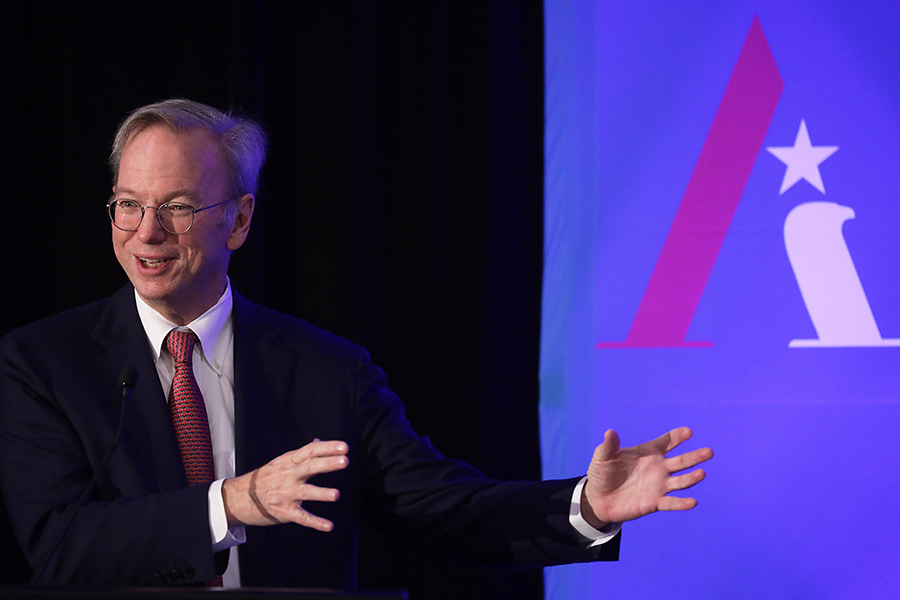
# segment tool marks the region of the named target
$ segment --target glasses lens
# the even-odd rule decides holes
[[[193,209],[189,206],[176,203],[171,204],[165,204],[159,207],[158,212],[159,218],[164,228],[171,233],[176,234],[186,233],[192,225],[194,213]]]
[[[121,229],[126,230],[136,230],[140,225],[142,217],[142,212],[140,207],[137,203],[127,200],[117,200],[110,203],[109,208],[110,217],[114,224]]]

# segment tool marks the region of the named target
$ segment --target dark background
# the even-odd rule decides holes
[[[5,2],[0,9],[0,226],[0,275],[0,336],[20,325],[112,293],[126,281],[111,252],[105,204],[111,183],[106,161],[113,132],[129,110],[160,99],[182,96],[223,108],[234,107],[265,122],[272,141],[249,241],[232,259],[233,285],[249,298],[303,318],[365,346],[405,402],[413,425],[446,454],[467,461],[497,479],[540,478],[537,405],[542,239],[543,65],[541,1],[492,0],[476,2],[126,2],[97,7],[81,2]],[[410,589],[410,598],[542,598],[542,572],[501,570],[420,558],[367,530],[360,549],[360,587]],[[5,582],[22,578],[25,573],[7,558],[0,567]]]

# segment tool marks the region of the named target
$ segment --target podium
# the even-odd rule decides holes
[[[174,587],[144,588],[17,586],[0,586],[0,597],[4,600],[254,600],[407,600],[407,593],[403,591],[375,592],[316,589],[264,588],[242,588],[238,589]]]

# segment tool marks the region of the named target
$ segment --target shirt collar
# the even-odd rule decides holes
[[[223,330],[230,331],[230,324],[233,300],[229,278],[224,292],[217,303],[196,319],[182,328],[192,330],[199,339],[201,355],[217,372],[215,365],[223,364],[229,341],[227,335],[222,335]],[[135,296],[138,313],[154,354],[154,361],[159,359],[166,337],[170,331],[178,326],[168,320],[145,302],[135,290]]]

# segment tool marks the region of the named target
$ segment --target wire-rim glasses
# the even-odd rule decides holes
[[[193,225],[195,214],[221,205],[231,201],[231,199],[198,209],[180,202],[167,202],[157,207],[149,206],[143,206],[133,200],[127,199],[114,199],[107,204],[108,214],[114,226],[123,231],[136,231],[141,225],[146,209],[155,209],[158,220],[163,229],[169,233],[177,235],[187,233]]]

